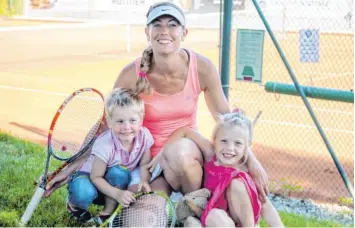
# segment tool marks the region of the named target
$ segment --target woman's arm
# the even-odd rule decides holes
[[[213,146],[210,141],[204,137],[196,131],[190,128],[181,128],[177,130],[169,137],[169,138],[164,147],[166,148],[167,147],[172,144],[179,139],[183,138],[187,138],[193,141],[199,148],[202,151],[205,161],[209,161],[214,155],[214,150]]]
[[[266,202],[267,198],[268,193],[269,195],[268,182],[268,176],[266,172],[260,163],[254,155],[250,147],[248,147],[248,158],[246,164],[249,172],[256,185],[261,202]]]
[[[204,92],[205,100],[211,114],[216,119],[217,114],[225,113],[230,111],[229,105],[227,100],[223,92],[220,77],[215,67],[210,60],[203,56],[197,54],[197,60],[198,70],[200,85],[201,90]]]

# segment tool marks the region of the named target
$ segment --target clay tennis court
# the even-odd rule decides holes
[[[0,106],[0,126],[1,130],[38,143],[45,144],[50,122],[56,110],[67,95],[77,89],[84,87],[93,87],[107,94],[110,90],[121,69],[138,56],[146,46],[143,26],[131,26],[132,48],[130,53],[126,53],[126,26],[111,24],[34,22],[30,25],[23,22],[1,20],[1,27],[13,28],[21,26],[29,28],[0,31]],[[276,183],[275,191],[281,191],[278,180],[285,178],[294,184],[302,184],[303,191],[291,195],[327,202],[338,202],[339,197],[349,195],[338,173],[322,140],[300,98],[266,93],[262,86],[248,83],[236,82],[231,74],[230,102],[232,106],[242,107],[253,119],[260,110],[262,114],[255,128],[255,136],[252,148],[267,170],[270,178]],[[354,177],[353,138],[353,104],[316,100],[312,100],[311,103],[318,118],[349,178],[353,181]],[[309,70],[296,72],[300,82],[306,84],[311,83],[320,86],[343,89],[353,89],[353,76],[348,77],[353,65],[353,53],[352,45],[348,50],[344,50],[344,57],[341,62],[343,71],[333,79],[332,75],[320,74],[312,75],[312,73],[322,71],[339,71],[336,64],[332,66],[326,62],[316,66],[312,65]],[[183,45],[210,58],[217,68],[219,63],[219,31],[215,29],[190,29],[188,37]],[[291,82],[280,59],[266,34],[264,50],[265,81]],[[200,131],[206,136],[210,136],[213,120],[201,94],[199,103],[198,122]],[[340,42],[353,43],[353,35],[338,36]],[[322,53],[326,58],[331,57],[333,45],[329,43],[329,48]],[[289,33],[287,42],[297,41],[297,34]],[[296,67],[299,63],[291,57],[291,65]],[[326,35],[321,37],[326,44],[329,40]],[[40,28],[45,24],[53,28]]]

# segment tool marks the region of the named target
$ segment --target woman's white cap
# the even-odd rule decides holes
[[[146,24],[148,25],[156,19],[163,15],[168,15],[173,17],[181,24],[179,25],[185,26],[185,18],[183,14],[179,10],[172,6],[168,5],[163,5],[155,8],[148,14],[147,18],[147,22]]]

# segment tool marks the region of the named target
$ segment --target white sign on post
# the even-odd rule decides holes
[[[239,29],[238,29],[237,33],[236,62],[236,79],[239,80],[261,83],[262,79],[262,66],[263,54],[264,34],[264,30]]]
[[[320,57],[319,50],[319,30],[317,29],[301,29],[299,33],[299,48],[300,62],[307,62],[314,63],[319,62]]]

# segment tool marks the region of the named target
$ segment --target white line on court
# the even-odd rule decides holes
[[[291,127],[302,128],[312,129],[312,130],[317,128],[313,125],[299,124],[287,122],[278,121],[268,120],[260,120],[261,123],[276,125],[291,126]],[[349,130],[338,129],[332,128],[323,127],[323,129],[324,131],[335,132],[347,134],[349,134],[353,135],[354,133],[353,131]]]
[[[25,92],[29,92],[40,93],[50,95],[60,96],[65,97],[67,97],[71,94],[69,93],[65,93],[53,92],[41,90],[31,89],[26,88],[22,88],[10,86],[6,86],[0,85],[0,89],[4,89],[15,90]],[[100,98],[96,97],[95,98],[88,96],[80,96],[80,95],[76,97],[79,97],[90,100],[100,100]]]
[[[18,87],[4,85],[0,85],[0,89],[14,90],[16,91],[29,92],[45,94],[49,95],[53,95],[66,97],[69,96],[69,93],[52,92],[43,90],[33,89]]]
[[[69,96],[69,93],[64,93],[47,91],[43,90],[36,89],[32,89],[20,87],[10,86],[4,85],[0,85],[0,89],[4,89],[11,90],[26,92],[38,93],[42,94],[60,96],[65,97]],[[287,122],[278,121],[270,120],[260,120],[259,122],[262,124],[281,125],[285,126],[289,126],[299,128],[317,129],[316,128],[316,127],[312,125],[299,124]],[[355,133],[353,131],[340,129],[328,128],[322,128],[326,131],[336,132],[340,133],[349,134],[353,135]],[[209,117],[210,113],[209,112],[202,111],[198,112],[204,116],[208,115]]]
[[[352,116],[353,114],[353,112],[337,110],[332,110],[323,108],[319,108],[315,107],[316,108],[312,108],[313,110],[318,111],[330,113],[333,113],[347,115]],[[308,112],[306,108],[307,107],[305,107],[301,105],[297,105],[279,104],[274,105],[285,108],[296,109],[301,109]],[[257,104],[261,104],[263,103],[252,101],[239,101],[237,103],[253,104],[253,105]]]
[[[115,22],[107,21],[105,22],[97,22],[83,23],[63,24],[46,24],[30,26],[22,26],[6,27],[0,28],[0,32],[23,31],[35,31],[47,29],[70,29],[77,28],[75,29],[82,28],[100,27],[104,26],[118,24],[120,23]]]
[[[320,81],[332,79],[337,78],[343,77],[347,77],[351,78],[354,77],[354,72],[337,73],[335,74],[328,74],[327,76],[319,77],[312,77],[315,75],[320,75],[324,74],[324,72],[316,73],[313,72],[312,74],[306,75],[311,77],[312,78],[307,81],[309,82]]]

